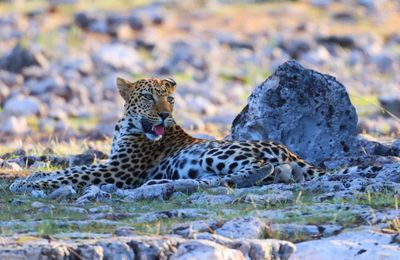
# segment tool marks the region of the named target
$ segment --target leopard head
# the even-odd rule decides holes
[[[120,94],[125,101],[124,110],[124,117],[131,121],[131,124],[140,131],[144,133],[148,139],[153,141],[161,138],[165,133],[167,128],[171,126],[175,123],[172,115],[174,103],[174,99],[173,95],[176,89],[176,82],[171,79],[145,78],[132,82],[122,78],[117,78],[117,86]]]

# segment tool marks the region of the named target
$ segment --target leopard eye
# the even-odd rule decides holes
[[[170,96],[168,96],[167,99],[168,102],[171,103],[174,101],[174,97]]]
[[[155,99],[153,97],[152,94],[148,93],[142,93],[141,95],[147,99],[152,101],[153,100]]]

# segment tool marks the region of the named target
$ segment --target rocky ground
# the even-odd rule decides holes
[[[98,1],[95,7],[84,1],[61,1],[26,3],[0,2],[0,210],[0,259],[21,258],[81,258],[192,259],[340,259],[398,259],[400,223],[397,213],[400,180],[399,101],[400,36],[397,28],[400,6],[394,1],[306,1],[248,4],[232,1],[165,1],[155,4],[148,1],[139,1],[132,4],[122,1]],[[359,172],[343,172],[322,177],[304,184],[275,184],[239,189],[222,187],[207,189],[192,181],[158,185],[132,190],[119,190],[112,186],[91,187],[83,192],[64,187],[51,193],[39,191],[21,195],[11,194],[7,188],[11,180],[38,170],[45,171],[106,160],[110,145],[113,125],[121,114],[122,102],[115,89],[114,79],[118,75],[133,79],[148,76],[172,76],[178,83],[176,118],[178,122],[193,134],[208,137],[243,139],[272,139],[283,142],[309,161],[329,169],[358,165],[365,167]],[[290,58],[301,63],[289,63],[277,68]],[[318,72],[335,76],[335,80]]]

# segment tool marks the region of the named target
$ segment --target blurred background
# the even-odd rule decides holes
[[[35,145],[72,140],[101,140],[109,144],[114,124],[122,114],[122,100],[116,91],[115,80],[117,75],[133,80],[145,77],[173,77],[178,83],[175,115],[177,122],[193,134],[214,136],[220,139],[229,134],[231,122],[246,104],[251,91],[262,82],[282,63],[289,59],[296,59],[305,66],[334,76],[346,86],[359,115],[359,131],[378,137],[397,137],[400,132],[400,0],[335,0],[284,1],[196,0],[191,1],[165,0],[160,1],[140,0],[61,0],[57,1],[31,0],[10,1],[0,1],[0,142],[5,147],[15,147],[22,144]]]

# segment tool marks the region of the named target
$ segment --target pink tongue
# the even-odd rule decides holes
[[[159,125],[157,126],[153,126],[153,130],[156,134],[157,135],[163,135],[165,132],[165,126],[163,125]]]

